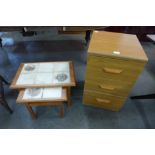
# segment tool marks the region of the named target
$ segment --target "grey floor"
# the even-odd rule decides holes
[[[10,90],[6,85],[5,87],[5,92],[6,98],[10,106],[14,112],[11,116],[1,105],[0,107],[0,128],[11,128],[15,129],[30,128],[41,128],[45,129],[47,128],[51,129],[58,128],[65,129],[67,128],[76,129],[99,128],[103,129],[108,128],[151,128],[155,128],[155,100],[132,100],[128,98],[124,106],[121,111],[117,112],[113,112],[101,109],[84,106],[82,103],[82,99],[86,62],[87,55],[84,38],[82,37],[75,38],[69,37],[66,39],[62,37],[56,40],[40,41],[26,41],[7,46],[0,50],[0,74],[10,81],[11,81],[14,76],[17,69],[20,63],[25,62],[31,62],[50,61],[71,60],[74,62],[77,82],[77,87],[72,89],[72,95],[73,105],[70,109],[65,105],[65,117],[61,119],[58,115],[58,107],[38,107],[35,109],[38,114],[38,120],[32,120],[27,110],[24,106],[20,104],[16,104],[17,91]],[[145,50],[148,57],[149,61],[141,75],[132,90],[130,95],[137,95],[151,93],[155,93],[155,45],[151,42],[142,42],[142,45]]]

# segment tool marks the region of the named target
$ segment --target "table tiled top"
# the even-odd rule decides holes
[[[13,89],[32,88],[51,87],[62,86],[75,86],[75,79],[73,66],[72,62],[68,61],[69,62],[51,62],[33,63],[22,63],[19,67],[15,76],[11,84],[11,88]]]

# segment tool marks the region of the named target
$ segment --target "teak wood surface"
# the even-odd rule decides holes
[[[88,90],[90,91],[84,91],[84,101],[85,105],[93,106],[95,107],[102,108],[114,111],[118,111],[122,108],[123,104],[126,99],[124,96],[124,98],[122,97],[114,96],[109,94],[105,94],[94,91]]]
[[[14,77],[10,87],[12,89],[17,89],[32,88],[43,88],[47,87],[45,88],[50,87],[69,87],[76,86],[75,80],[75,76],[73,64],[70,60],[69,64],[70,70],[70,82],[68,83],[52,84],[54,83],[48,84],[33,84],[17,85],[16,83],[19,77],[24,66],[24,64],[33,64],[31,63],[21,63],[16,73],[15,77]],[[36,63],[51,63],[49,62],[38,62]],[[56,62],[50,62],[53,63],[59,63],[58,61]],[[34,63],[37,64],[35,63],[37,62],[32,62]]]
[[[88,51],[88,55],[86,71],[83,102],[86,105],[94,106],[95,107],[102,108],[114,111],[119,111],[122,107],[136,80],[142,71],[148,59],[135,34],[134,35],[118,33],[94,31],[89,45]]]
[[[146,55],[136,35],[120,33],[107,32],[103,31],[94,31],[89,45],[88,52],[89,53],[97,54],[102,55],[113,57],[118,57],[126,59],[130,59],[142,61],[146,61],[148,60]],[[113,54],[113,51],[117,51],[121,53],[119,55],[115,54]]]

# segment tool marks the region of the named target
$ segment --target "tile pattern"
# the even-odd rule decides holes
[[[57,62],[55,63],[34,63],[24,64],[24,66],[18,79],[16,84],[19,85],[24,85],[31,84],[35,85],[36,84],[52,84],[65,83],[69,83],[70,81],[69,66],[69,62]],[[65,74],[67,78],[63,81],[59,81],[56,77],[60,74]],[[33,70],[27,70],[27,68],[29,69],[29,68]]]

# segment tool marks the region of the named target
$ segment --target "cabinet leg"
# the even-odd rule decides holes
[[[60,117],[64,117],[64,105],[62,104],[60,108]]]
[[[25,103],[25,105],[30,114],[33,119],[36,119],[37,118],[37,114],[33,111],[32,107],[27,103]]]
[[[72,105],[71,96],[71,88],[69,87],[67,87],[67,96],[68,106],[71,106]]]

